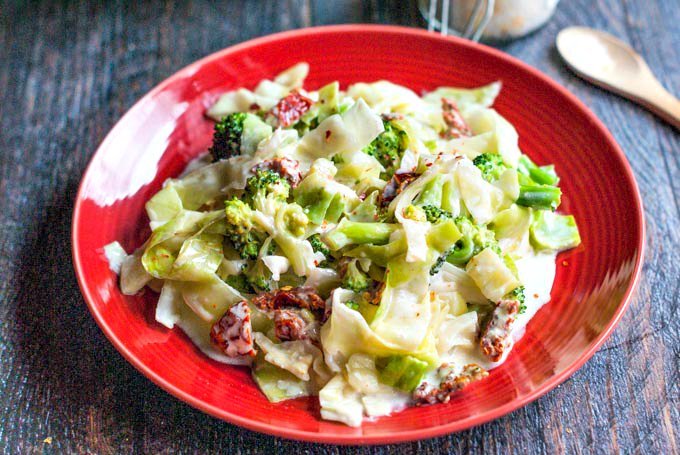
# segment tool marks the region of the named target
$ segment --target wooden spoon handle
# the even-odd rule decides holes
[[[679,130],[680,130],[680,100],[666,90],[654,79],[655,83],[648,87],[644,94],[640,98],[641,105],[643,105]]]

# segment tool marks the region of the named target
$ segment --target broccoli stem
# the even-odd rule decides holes
[[[446,257],[446,261],[454,265],[465,265],[474,254],[475,245],[471,235],[467,234],[463,234],[463,236],[456,242],[455,246],[451,249]]]
[[[539,167],[526,156],[522,155],[519,161],[518,171],[525,175],[529,176],[535,183],[546,185],[555,185],[558,183],[559,179],[552,166],[547,166]]]
[[[344,218],[335,228],[326,234],[323,239],[326,244],[332,251],[336,251],[350,244],[369,244],[382,245],[388,242],[391,234],[396,230],[397,225],[384,223],[358,222],[354,222]]]
[[[520,185],[520,193],[516,202],[518,205],[545,210],[556,210],[561,201],[561,190],[557,187],[546,185]]]

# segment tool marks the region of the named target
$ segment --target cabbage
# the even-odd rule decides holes
[[[379,191],[374,191],[366,197],[363,201],[352,210],[348,212],[346,216],[350,221],[359,222],[375,222],[378,218],[378,204],[377,200],[379,195]]]
[[[182,299],[181,292],[174,281],[169,280],[164,283],[156,307],[155,316],[155,320],[171,330],[181,319],[182,315],[182,307],[184,304]]]
[[[260,109],[269,110],[277,104],[279,99],[271,96],[264,96],[252,92],[243,88],[241,88],[234,91],[230,91],[222,94],[214,104],[207,110],[206,115],[215,120],[218,121],[230,114],[238,112],[248,112],[253,105],[258,105]]]
[[[127,256],[123,261],[121,265],[120,276],[120,284],[121,292],[125,295],[133,295],[140,291],[146,285],[150,282],[153,278],[145,269],[142,263],[142,257],[148,243],[148,241],[132,254]]]
[[[145,204],[147,214],[150,220],[150,227],[152,231],[166,223],[173,218],[183,210],[183,203],[175,185],[170,181]]]
[[[371,112],[367,105],[360,99],[346,112],[341,116],[337,114],[332,115],[319,124],[317,128],[305,134],[298,145],[298,155],[311,161],[317,158],[329,158],[337,153],[358,151],[367,145],[384,130],[382,120],[375,114]]]
[[[496,238],[504,251],[511,251],[520,248],[525,242],[527,238],[531,221],[531,210],[514,204],[511,207],[500,212],[495,216],[489,226],[490,229],[494,231]]]
[[[243,124],[243,133],[241,136],[241,153],[244,155],[253,155],[261,142],[271,136],[272,132],[272,127],[261,120],[258,116],[251,114],[247,114]]]
[[[202,281],[191,282],[187,281],[177,281],[176,284],[181,293],[185,303],[198,317],[207,322],[214,322],[224,315],[225,312],[234,304],[244,300],[243,296],[235,289],[230,286],[223,281],[216,275],[212,274],[206,279]]]
[[[381,356],[388,356],[394,354],[409,354],[426,361],[433,366],[437,364],[436,349],[433,344],[433,340],[427,339],[410,352],[402,346],[385,339],[369,327],[367,323],[360,313],[349,308],[343,303],[353,298],[354,293],[348,290],[337,288],[331,296],[332,306],[331,318],[321,328],[321,340],[326,363],[332,371],[339,372],[341,368],[354,353],[363,353]]]
[[[331,115],[337,113],[338,109],[339,88],[339,84],[337,81],[326,85],[318,90],[318,103],[314,106],[318,106],[317,121],[321,122]]]
[[[288,87],[270,80],[262,79],[258,84],[254,91],[255,95],[258,95],[264,98],[278,100],[285,97],[290,91]]]
[[[469,89],[449,87],[440,87],[424,96],[423,100],[438,106],[441,105],[441,98],[446,98],[453,99],[461,110],[464,111],[472,107],[490,107],[500,92],[502,85],[500,81],[496,81],[484,86]]]
[[[274,131],[272,135],[260,142],[255,153],[255,157],[258,162],[266,159],[270,159],[274,157],[286,157],[286,156],[294,158],[294,151],[297,146],[298,134],[294,129],[283,129],[279,128]],[[245,188],[245,179],[243,185],[241,188]]]
[[[212,223],[224,218],[224,211],[220,210],[211,212],[197,212],[184,209],[169,221],[154,231],[148,241],[141,261],[146,271],[155,278],[169,278],[173,271],[174,263],[180,253],[184,243],[189,237],[208,227]]]
[[[493,134],[492,144],[494,152],[500,154],[506,164],[511,167],[517,168],[521,152],[518,145],[518,135],[515,129],[512,125],[493,109],[479,109],[473,111],[466,115],[466,119],[470,127],[475,135],[490,132]]]
[[[447,316],[440,326],[437,338],[437,349],[440,356],[446,356],[453,347],[460,346],[468,347],[473,345],[477,335],[477,313],[473,311],[457,316]]]
[[[146,204],[147,213],[151,221],[151,227],[153,231],[179,214],[182,209],[191,210],[197,210],[206,204],[227,195],[230,189],[244,189],[251,168],[256,164],[252,157],[244,156],[237,156],[229,159],[212,163],[188,174],[180,179],[170,179],[165,182],[164,188],[153,196]]]
[[[433,277],[430,286],[431,290],[441,295],[445,295],[446,293],[455,292],[459,293],[466,302],[481,304],[487,304],[488,300],[481,291],[476,283],[466,271],[449,263],[444,263],[438,274]]]
[[[492,184],[504,192],[505,198],[503,205],[509,207],[519,197],[520,191],[520,187],[518,179],[518,174],[516,170],[512,168],[508,168],[501,174],[497,180]]]
[[[293,191],[295,201],[303,207],[310,221],[315,224],[320,224],[325,220],[335,223],[345,209],[351,209],[360,202],[354,190],[334,180],[333,178],[337,170],[332,162],[324,158],[320,158],[313,163],[308,174]]]
[[[319,392],[320,411],[322,419],[338,421],[344,423],[349,426],[356,427],[360,426],[363,418],[363,407],[360,394],[351,387],[341,374],[336,374]]]
[[[398,258],[388,263],[386,275],[386,285],[382,295],[379,308],[371,324],[371,329],[380,337],[405,352],[415,352],[421,345],[429,343],[426,339],[432,316],[432,304],[428,290],[430,264],[419,262],[406,262],[405,258]]]
[[[332,290],[340,285],[340,277],[335,269],[318,267],[309,271],[303,286],[308,286],[314,288],[321,295],[328,295]]]
[[[461,196],[465,206],[474,219],[475,223],[482,225],[490,222],[501,207],[504,201],[504,193],[499,189],[483,179],[481,171],[470,162],[466,160],[462,160],[457,168],[457,179]]]
[[[264,357],[260,354],[256,358],[253,364],[252,374],[255,381],[260,389],[265,395],[269,401],[275,403],[286,400],[311,395],[315,392],[314,384],[308,381],[303,381],[288,371],[278,367],[264,360]]]
[[[309,72],[309,64],[305,62],[300,62],[281,72],[275,77],[274,82],[290,89],[301,88]]]
[[[498,302],[505,295],[516,288],[521,284],[499,255],[490,248],[486,248],[472,258],[466,266],[466,270],[468,274],[477,285],[486,298],[494,302]]]
[[[215,234],[201,234],[203,235],[186,240],[183,244],[173,265],[172,270],[167,278],[185,281],[203,281],[210,280],[212,275],[216,272],[222,261],[222,236]]]
[[[253,335],[255,341],[265,355],[264,360],[291,373],[298,378],[304,381],[310,381],[310,375],[309,371],[316,355],[320,355],[320,351],[308,341],[299,340],[291,341],[287,341],[277,344],[273,342],[262,333],[257,332]]]
[[[385,359],[381,359],[381,366],[379,376],[381,383],[394,387],[406,392],[412,392],[420,383],[424,375],[428,368],[428,364],[414,357],[406,355],[407,356],[391,356]]]
[[[431,224],[426,221],[424,222],[407,219],[400,220],[406,237],[407,245],[407,253],[405,259],[406,262],[421,262],[426,260],[428,256],[427,237]]]
[[[380,382],[375,364],[375,359],[371,356],[363,354],[354,354],[350,358],[346,365],[347,373],[347,381],[353,389],[361,394],[361,401],[363,405],[365,413],[370,417],[388,415],[397,408],[405,407],[410,398],[409,394],[404,393],[397,390]]]
[[[115,241],[104,246],[104,253],[109,265],[110,270],[114,273],[119,275],[123,263],[127,257],[127,253],[126,252],[119,242]]]
[[[365,354],[354,354],[349,359],[346,365],[347,373],[347,381],[355,390],[363,394],[370,394],[378,392],[381,387],[380,381],[378,379],[378,373],[375,364],[374,358]]]
[[[472,160],[481,154],[488,153],[496,153],[495,137],[493,132],[486,132],[470,137],[462,137],[446,141],[442,141],[441,148],[444,152],[462,155]]]
[[[411,90],[388,81],[383,80],[371,83],[357,83],[349,86],[347,90],[347,94],[356,100],[365,101],[368,106],[378,113],[391,112],[412,112],[423,109],[423,100],[415,93]]]
[[[276,256],[273,255],[261,257],[262,261],[272,274],[272,279],[276,281],[280,281],[280,275],[287,272],[290,266],[290,261],[284,256]]]
[[[541,210],[533,212],[533,218],[530,228],[530,238],[532,246],[538,250],[556,251],[558,252],[578,246],[581,242],[580,234],[573,215],[562,215],[547,211]]]
[[[286,214],[287,208],[297,204],[290,204],[279,209],[276,214],[275,222],[275,229],[273,233],[273,239],[289,260],[295,274],[299,276],[308,275],[316,266],[319,261],[316,256],[309,241],[295,236],[289,232],[286,226]]]

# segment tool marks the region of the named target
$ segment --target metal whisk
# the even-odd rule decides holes
[[[467,39],[478,41],[493,15],[495,0],[477,0],[474,5],[465,25],[462,32],[453,31],[453,33]],[[429,4],[427,14],[428,30],[433,31],[437,30],[447,36],[450,32],[450,27],[449,25],[451,0],[429,0]],[[439,18],[437,18],[437,12],[441,12]]]

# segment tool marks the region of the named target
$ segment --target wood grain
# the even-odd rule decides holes
[[[290,28],[342,22],[375,22],[424,26],[413,1],[254,0],[241,2],[48,2],[0,2],[0,318],[0,453],[340,453],[342,448],[293,442],[250,432],[209,417],[161,391],[123,360],[101,333],[85,308],[72,270],[70,252],[70,218],[78,182],[92,153],[116,120],[145,92],[181,67],[209,53],[250,38]],[[680,291],[680,134],[637,106],[580,81],[562,65],[552,43],[557,32],[567,25],[587,25],[607,30],[635,46],[670,91],[680,94],[680,9],[677,1],[615,0],[572,0],[561,2],[553,20],[541,31],[501,48],[540,69],[573,91],[606,123],[630,159],[643,195],[648,226],[648,248],[643,278],[636,298],[611,339],[583,368],[561,386],[535,402],[497,421],[455,435],[402,445],[352,449],[351,453],[381,454],[394,453],[678,453],[679,413],[680,323],[677,317]]]

